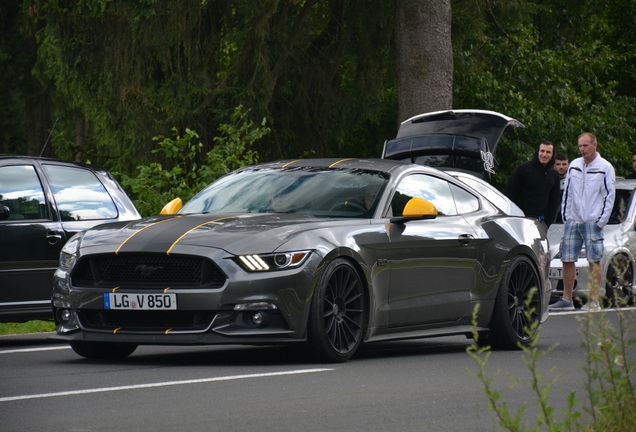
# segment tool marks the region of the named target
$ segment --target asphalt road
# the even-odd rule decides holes
[[[88,361],[79,357],[66,345],[48,340],[48,334],[0,337],[0,427],[2,431],[256,431],[260,432],[287,431],[491,431],[500,429],[483,393],[483,386],[476,377],[477,364],[465,351],[472,342],[463,337],[454,337],[385,343],[366,346],[351,362],[343,364],[318,364],[309,362],[295,350],[278,347],[141,347],[126,361],[116,363]],[[578,401],[585,402],[585,358],[580,331],[579,312],[551,316],[541,329],[540,348],[547,351],[539,361],[538,368],[546,380],[556,380],[549,394],[549,399],[560,420],[570,391],[575,391]],[[536,399],[528,383],[529,374],[520,352],[493,352],[486,368],[502,398],[513,411],[527,403],[524,425],[534,426],[537,418]],[[518,378],[527,382],[512,384]],[[605,312],[613,319],[615,312]]]

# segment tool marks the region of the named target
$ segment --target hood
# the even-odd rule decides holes
[[[439,168],[453,168],[465,170],[476,174],[488,181],[495,172],[495,155],[497,144],[505,132],[525,127],[522,123],[515,119],[494,111],[476,110],[450,110],[420,114],[401,123],[396,138],[385,142],[382,158],[404,160],[423,165],[427,165]]]
[[[302,232],[325,226],[352,224],[360,224],[360,219],[321,219],[307,215],[268,213],[262,214],[212,215],[205,214],[152,217],[128,223],[117,223],[101,225],[85,233],[81,242],[81,247],[84,251],[90,248],[92,253],[131,253],[164,253],[177,252],[182,246],[205,247],[221,249],[234,254],[271,252]]]

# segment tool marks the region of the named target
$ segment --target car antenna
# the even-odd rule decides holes
[[[47,145],[50,139],[56,125],[59,119],[60,118],[56,119],[54,124],[50,131],[50,132],[44,144],[39,156],[40,158],[43,155]]]

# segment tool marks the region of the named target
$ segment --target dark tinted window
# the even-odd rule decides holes
[[[8,220],[28,220],[49,219],[48,210],[42,186],[34,167],[30,165],[0,166],[0,203],[9,208]]]
[[[54,196],[63,221],[110,219],[116,218],[118,214],[116,207],[106,189],[93,172],[85,169],[52,165],[45,165],[44,168],[52,187]]]

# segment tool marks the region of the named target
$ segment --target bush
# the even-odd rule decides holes
[[[184,134],[180,135],[177,128],[173,128],[174,138],[161,136],[154,137],[158,147],[152,151],[160,161],[137,167],[139,173],[136,178],[121,174],[122,184],[143,216],[158,215],[163,206],[174,198],[179,197],[185,202],[200,190],[218,178],[238,168],[258,163],[258,153],[248,148],[255,142],[270,132],[265,119],[257,127],[248,117],[248,112],[240,106],[233,112],[230,123],[221,125],[218,130],[220,134],[213,139],[215,145],[204,155],[204,144],[198,141],[199,135],[191,129],[186,129]]]

